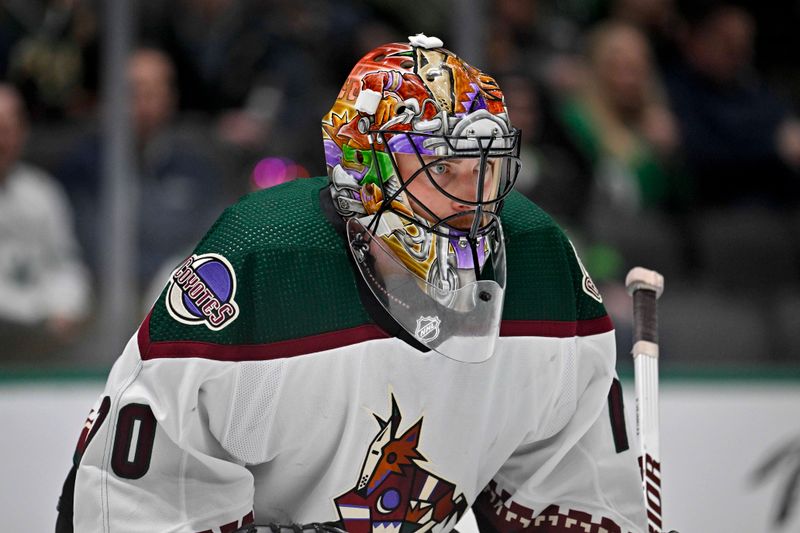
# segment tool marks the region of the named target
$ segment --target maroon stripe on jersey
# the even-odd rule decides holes
[[[140,326],[137,332],[137,342],[140,352],[140,354],[144,355],[150,343],[149,332],[149,325],[152,313],[152,308]]]
[[[290,357],[328,350],[372,340],[388,338],[391,337],[376,325],[369,324],[347,329],[278,342],[259,344],[232,345],[190,341],[167,341],[151,342],[149,338],[149,314],[138,331],[138,342],[142,361],[163,358],[186,358],[195,357],[223,361],[257,361]]]
[[[622,533],[622,528],[610,518],[603,516],[597,520],[589,513],[551,505],[535,510],[510,500],[511,496],[506,490],[498,490],[497,483],[493,479],[478,497],[473,505],[476,520],[480,531],[490,533],[563,533],[592,532]]]
[[[558,337],[563,338],[577,336],[588,336],[607,332],[613,330],[613,324],[609,316],[605,316],[589,320],[571,321],[525,320],[505,320],[501,323],[500,336],[510,337],[519,336],[529,336]]]
[[[235,533],[235,532],[238,528],[238,521],[235,521],[228,524],[222,525],[220,528],[220,532],[223,533]]]
[[[139,328],[137,338],[142,361],[163,358],[191,358],[195,357],[223,361],[256,361],[283,358],[319,352],[378,339],[391,338],[386,332],[376,325],[369,324],[337,331],[271,343],[232,345],[193,341],[163,341],[151,342],[149,335],[150,314]],[[517,320],[506,320],[501,323],[500,336],[508,337],[521,336],[565,337],[585,336],[608,332],[614,328],[608,315],[596,319],[577,321]]]

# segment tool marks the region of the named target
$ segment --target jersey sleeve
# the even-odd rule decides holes
[[[580,531],[619,533],[638,533],[644,531],[644,506],[633,435],[626,424],[620,385],[615,376],[616,351],[613,330],[596,333],[589,328],[579,329],[573,340],[575,364],[565,365],[565,372],[571,374],[568,379],[562,379],[561,399],[557,404],[571,406],[571,413],[554,412],[552,416],[560,419],[545,426],[554,428],[550,434],[532,436],[516,448],[475,501],[473,508],[481,532],[511,532],[554,533]],[[579,323],[590,323],[607,317],[601,297],[568,239],[562,234],[563,250],[568,260],[574,288],[575,317]]]
[[[191,254],[176,266],[150,313],[112,369],[103,396],[78,447],[73,520],[76,531],[177,532],[232,532],[253,519],[254,479],[248,467],[270,461],[279,446],[269,440],[281,432],[271,431],[287,358],[337,346],[338,332],[345,330],[350,343],[386,336],[371,325],[359,299],[344,242],[319,209],[319,192],[326,179],[299,180],[249,195],[225,210]],[[327,295],[326,305],[309,305],[321,294]]]
[[[236,394],[241,368],[234,363],[197,358],[166,358],[149,360],[141,358],[135,336],[112,368],[104,393],[87,421],[75,455],[76,474],[74,489],[74,531],[181,532],[230,532],[253,520],[253,479],[246,467],[248,450],[230,436],[236,431],[234,419],[239,418],[246,425],[252,421],[248,413],[236,412]]]

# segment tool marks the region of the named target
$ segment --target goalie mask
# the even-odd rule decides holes
[[[410,37],[409,44],[395,43],[375,48],[356,64],[329,113],[322,119],[323,138],[331,192],[337,211],[347,220],[347,239],[361,274],[377,299],[398,323],[424,345],[457,361],[480,362],[491,357],[499,331],[505,288],[505,258],[503,234],[498,215],[504,199],[511,190],[519,169],[519,131],[511,128],[501,91],[495,81],[442,47],[441,40],[421,35]]]

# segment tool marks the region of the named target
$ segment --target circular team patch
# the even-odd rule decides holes
[[[236,290],[236,279],[234,271],[227,259],[220,255],[210,253],[190,256],[173,272],[168,284],[166,303],[169,314],[176,320],[184,324],[195,325],[203,324],[212,330],[220,330],[232,322],[240,312],[234,298]]]

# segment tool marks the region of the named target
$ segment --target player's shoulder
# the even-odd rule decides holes
[[[561,227],[545,211],[516,191],[508,197],[503,209],[502,222],[506,240],[507,262],[507,293],[503,318],[507,320],[525,320],[576,321],[602,319],[607,316],[601,296],[583,264],[573,243]]]
[[[225,211],[190,255],[176,267],[140,332],[140,345],[145,357],[163,353],[214,357],[227,353],[232,360],[288,355],[334,345],[342,339],[332,337],[369,324],[369,319],[360,302],[344,241],[324,215],[319,197],[326,179],[315,178],[296,181],[248,195]]]
[[[531,274],[548,272],[553,273],[564,271],[564,248],[569,246],[569,240],[563,230],[553,218],[536,204],[515,190],[505,201],[501,217],[510,270],[525,270]]]
[[[517,191],[512,191],[505,200],[501,217],[505,238],[513,239],[516,235],[533,232],[560,230],[559,226],[548,213],[529,199]]]
[[[334,228],[325,218],[320,205],[319,192],[327,186],[327,178],[310,178],[295,180],[273,187],[248,194],[226,209],[199,244],[197,248],[225,249],[234,254],[244,254],[268,248],[302,247],[337,252],[341,249],[341,240]]]

